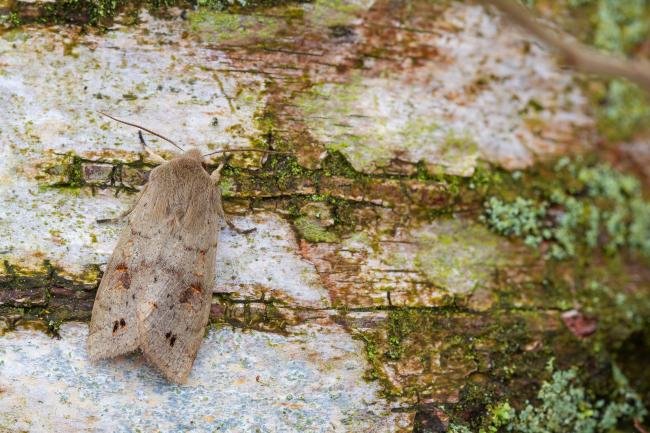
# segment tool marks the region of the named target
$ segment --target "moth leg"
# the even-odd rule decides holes
[[[240,234],[248,234],[257,230],[255,227],[248,229],[243,229],[238,227],[231,221],[229,217],[226,216],[223,210],[222,206],[219,206],[219,212],[221,217],[232,230]],[[210,175],[211,179],[216,183],[220,181],[221,172],[225,164],[225,161],[222,161],[219,165]]]
[[[231,220],[225,213],[222,206],[220,204],[219,207],[218,211],[223,221],[227,224],[229,228],[236,232],[240,234],[248,234],[253,232],[257,229],[254,227],[247,229],[243,229],[234,224]]]
[[[127,217],[133,210],[135,207],[135,203],[134,205],[116,217],[111,218],[97,219],[96,218],[96,222],[101,224],[108,223],[113,223],[118,222],[123,219]]]
[[[117,217],[100,219],[96,219],[96,222],[101,224],[106,223],[113,223],[118,222],[123,219],[127,217],[135,208],[140,199],[146,190],[149,184],[145,184],[144,188],[139,193],[137,198],[133,204],[125,211],[124,211],[119,215]]]
[[[211,179],[216,183],[220,182],[221,172],[225,164],[225,161],[222,161],[219,165],[210,175]]]
[[[234,231],[238,233],[243,235],[251,233],[255,231],[256,231],[256,227],[254,227],[247,229],[243,229],[235,225],[228,217],[224,217],[226,224]]]
[[[166,160],[161,156],[156,153],[149,148],[145,141],[141,130],[138,130],[138,136],[144,150],[151,159],[155,162],[161,164],[166,162]]]

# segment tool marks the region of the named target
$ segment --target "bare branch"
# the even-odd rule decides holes
[[[643,88],[646,92],[650,93],[650,62],[639,60],[631,60],[621,57],[604,54],[592,48],[580,43],[572,41],[567,35],[555,31],[540,23],[524,6],[513,0],[481,0],[485,3],[491,3],[497,7],[512,21],[529,32],[542,42],[552,48],[560,55],[562,62],[571,67],[582,72],[616,78],[625,78]]]

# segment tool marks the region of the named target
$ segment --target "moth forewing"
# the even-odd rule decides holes
[[[92,313],[88,343],[90,359],[109,358],[128,353],[140,348],[147,360],[172,382],[183,383],[188,376],[201,343],[208,320],[216,268],[216,250],[220,229],[226,221],[222,206],[220,190],[215,181],[202,166],[202,157],[198,149],[192,149],[152,170],[148,183],[141,193],[116,246],[98,289]]]

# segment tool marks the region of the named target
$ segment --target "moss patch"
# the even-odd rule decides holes
[[[506,249],[499,247],[500,239],[480,225],[469,222],[441,219],[422,229],[417,237],[418,251],[416,258],[416,266],[433,285],[442,287],[455,294],[468,294],[478,285],[489,281],[497,265],[507,262],[508,256],[502,252]]]
[[[299,217],[293,222],[300,235],[305,239],[311,242],[334,242],[338,241],[338,237],[335,233],[331,233],[321,226],[319,220],[311,217]]]
[[[188,14],[188,25],[190,31],[200,36],[203,41],[210,43],[228,43],[264,41],[270,41],[282,27],[282,22],[281,18],[269,17],[258,15],[248,15],[216,11],[208,9],[200,9],[196,11]]]

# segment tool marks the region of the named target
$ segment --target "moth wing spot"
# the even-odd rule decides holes
[[[201,296],[203,292],[203,288],[200,283],[196,283],[191,285],[182,293],[179,299],[179,302],[184,304],[187,303],[192,303],[196,299]]]
[[[121,318],[119,322],[120,327],[125,327],[126,325],[125,319],[123,318]]]
[[[167,332],[165,335],[165,338],[168,339],[171,337],[171,332]]]
[[[114,333],[118,330],[119,326],[119,322],[118,321],[114,321],[113,328],[112,332]]]
[[[120,263],[115,267],[115,271],[117,274],[117,282],[120,283],[116,286],[122,289],[129,289],[131,282],[131,278],[128,269],[127,265],[124,263]]]
[[[175,343],[176,339],[176,337],[174,334],[170,339],[169,343],[171,348],[172,347],[173,347]]]

